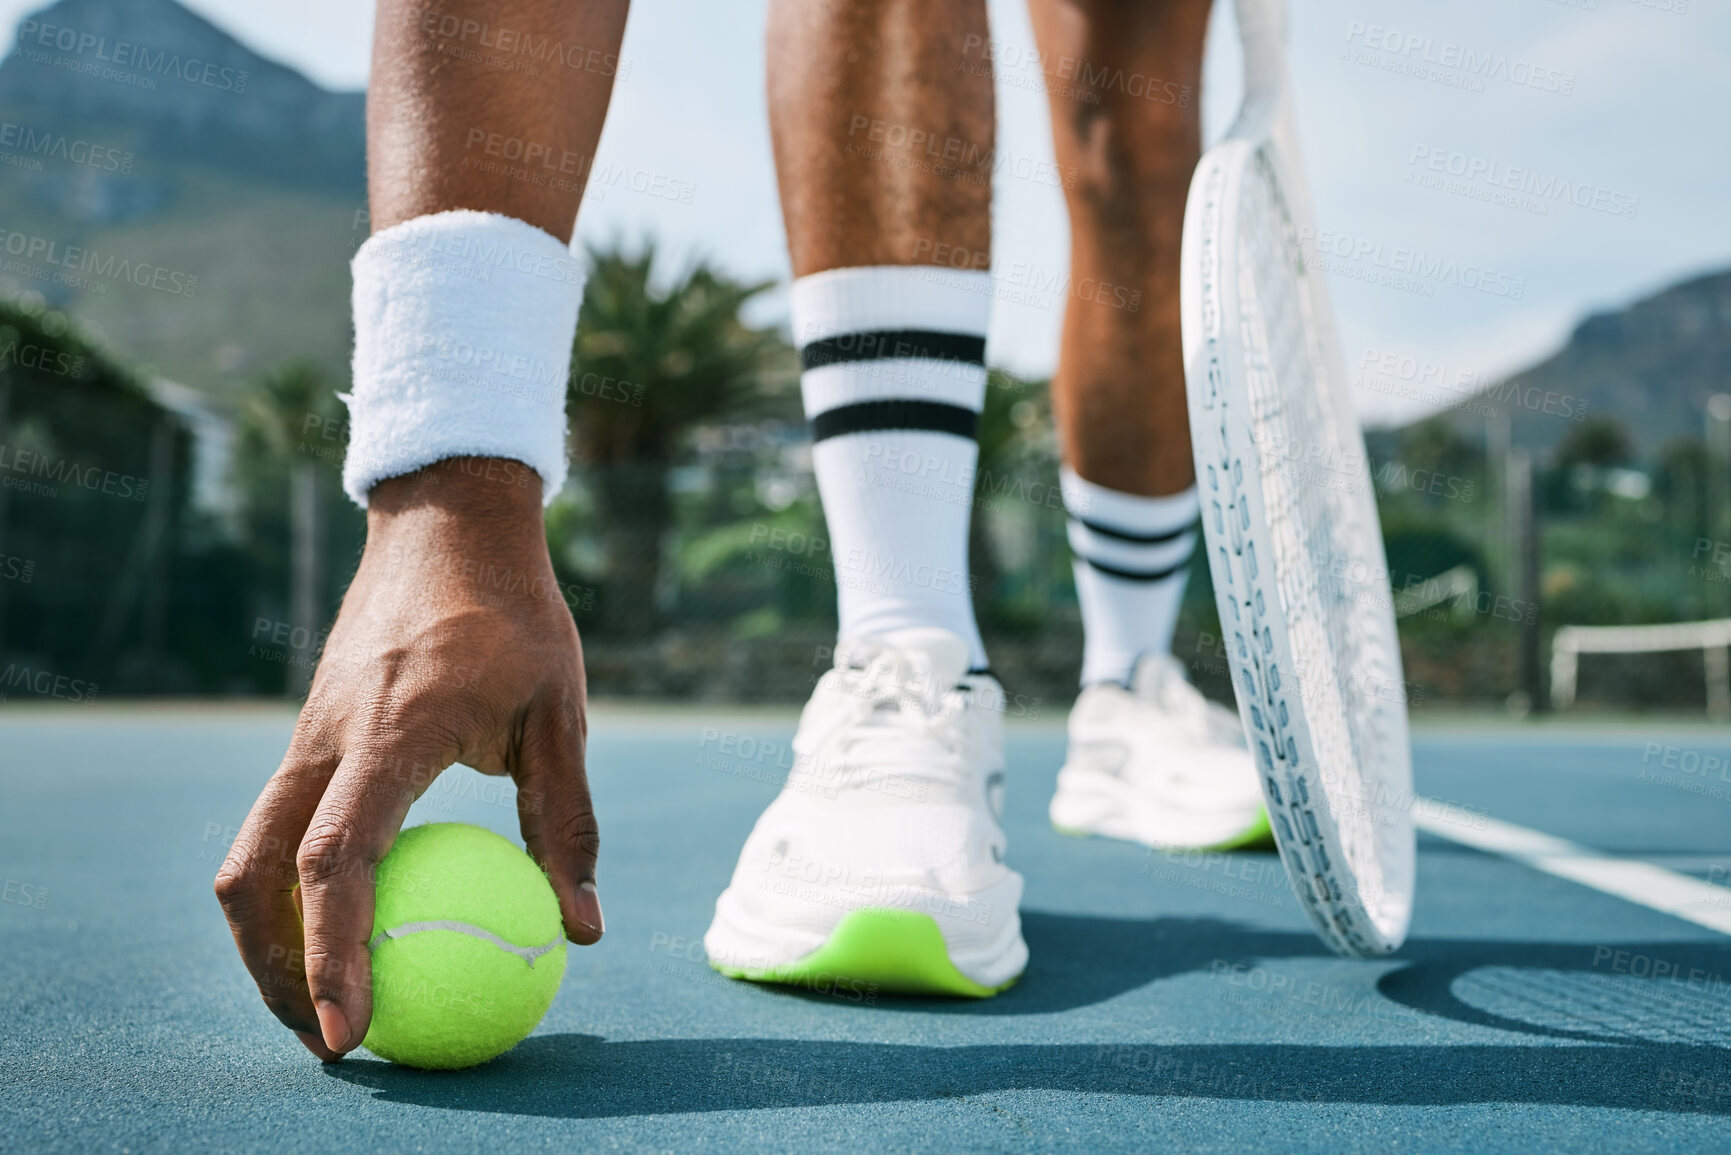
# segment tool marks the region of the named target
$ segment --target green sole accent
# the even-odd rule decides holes
[[[834,992],[847,999],[879,991],[895,994],[983,998],[994,995],[1014,984],[1015,978],[996,987],[984,986],[966,977],[952,964],[938,924],[928,914],[888,908],[862,908],[846,914],[821,948],[794,963],[774,968],[738,968],[711,961],[713,968],[730,978],[800,986]]]
[[[1258,807],[1256,819],[1251,827],[1238,836],[1206,848],[1210,850],[1277,849],[1266,807]]]
[[[1250,850],[1270,850],[1277,849],[1266,807],[1259,807],[1256,817],[1251,826],[1238,835],[1215,844],[1184,849],[1207,851]],[[1054,824],[1053,829],[1062,835],[1081,838],[1094,837],[1093,832],[1082,829],[1065,827]]]

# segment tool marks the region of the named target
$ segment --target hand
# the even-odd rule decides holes
[[[329,637],[286,757],[254,805],[216,878],[216,890],[240,952],[268,1007],[319,1058],[332,1062],[361,1043],[370,1024],[374,869],[392,844],[412,801],[453,761],[516,780],[522,836],[557,893],[567,937],[584,946],[600,940],[604,923],[593,879],[599,839],[585,773],[585,684],[578,633],[555,580],[545,543],[538,476],[516,461],[463,457],[380,483],[369,494],[367,547]]]

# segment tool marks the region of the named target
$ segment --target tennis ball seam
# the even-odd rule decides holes
[[[368,942],[369,950],[376,952],[385,940],[397,940],[414,934],[435,931],[448,931],[462,934],[488,942],[502,950],[521,958],[532,968],[538,959],[556,949],[565,942],[562,935],[543,945],[526,947],[516,945],[484,928],[456,920],[429,920],[406,923],[397,927],[382,929]]]

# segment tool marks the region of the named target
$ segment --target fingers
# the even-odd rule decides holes
[[[520,825],[527,849],[546,872],[559,900],[566,934],[575,943],[592,946],[604,933],[604,921],[594,877],[600,838],[585,772],[586,733],[580,703],[565,700],[556,702],[538,701],[529,708],[512,768],[517,781]]]
[[[296,858],[302,835],[336,766],[335,760],[306,756],[297,742],[255,804],[216,877],[215,889],[240,953],[268,1008],[323,1061],[339,1058],[320,1038],[316,1011],[309,993],[304,969],[301,926],[295,903]]]
[[[299,845],[296,866],[301,885],[299,898],[304,920],[304,961],[307,987],[316,1017],[316,1030],[330,1050],[340,1055],[360,1045],[371,1023],[372,987],[369,945],[374,919],[374,891],[377,865],[391,847],[416,792],[393,787],[392,767],[439,765],[436,754],[411,759],[400,747],[348,752],[328,784]]]

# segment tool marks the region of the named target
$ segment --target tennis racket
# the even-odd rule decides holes
[[[1286,67],[1286,16],[1283,0],[1236,0],[1245,72],[1244,102],[1227,137],[1204,155],[1190,186],[1182,239],[1181,306],[1189,411],[1210,569],[1242,720],[1260,771],[1271,824],[1296,894],[1319,935],[1340,955],[1377,956],[1403,943],[1411,917],[1415,851],[1405,693],[1387,569],[1363,437],[1353,408],[1323,275],[1307,259],[1300,240],[1313,234],[1308,190],[1298,149]]]

